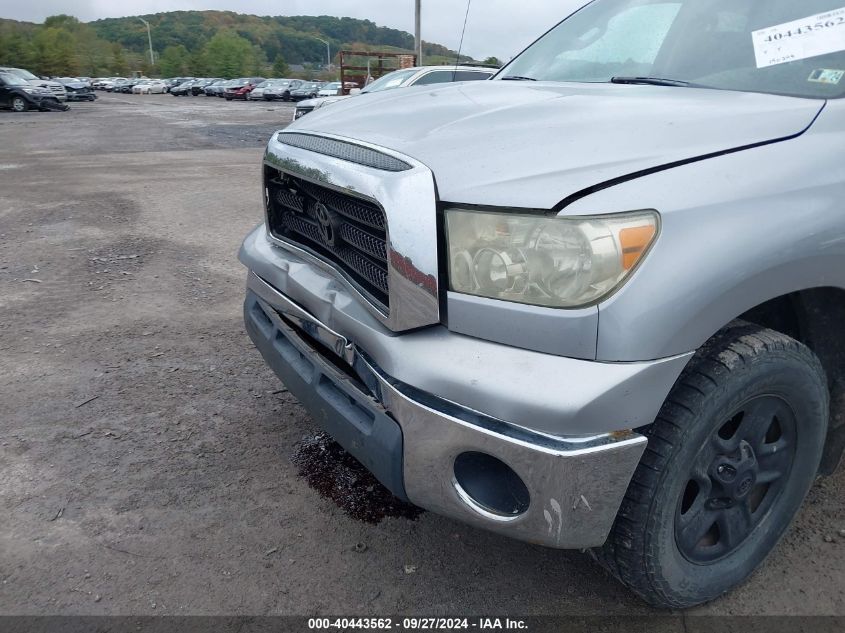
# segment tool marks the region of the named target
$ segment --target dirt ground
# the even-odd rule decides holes
[[[652,612],[579,552],[555,552],[478,531],[429,513],[387,519],[377,524],[358,521],[309,486],[292,459],[297,444],[317,434],[313,423],[265,366],[243,330],[241,310],[245,272],[235,258],[242,237],[261,220],[259,166],[265,139],[292,119],[292,107],[282,104],[227,103],[220,99],[106,95],[94,104],[75,104],[68,113],[0,113],[0,561],[0,614],[278,614],[611,615],[648,614]],[[817,483],[797,523],[769,563],[742,588],[694,614],[845,614],[845,471],[835,477]]]

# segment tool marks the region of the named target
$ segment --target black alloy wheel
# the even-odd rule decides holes
[[[679,499],[675,527],[675,536],[679,550],[693,563],[711,563],[731,554],[739,548],[765,519],[782,492],[791,472],[797,433],[795,414],[786,401],[777,396],[767,395],[751,399],[726,420],[701,450],[690,468],[689,478]]]

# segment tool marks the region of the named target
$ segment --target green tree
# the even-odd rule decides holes
[[[119,75],[124,75],[128,74],[129,68],[123,48],[118,44],[112,44],[111,58],[112,57],[110,65],[113,72],[117,73]]]
[[[190,74],[191,70],[190,65],[190,53],[182,44],[166,47],[160,57],[158,62],[162,75],[167,77],[182,76]]]
[[[39,30],[32,41],[35,49],[35,66],[37,74],[52,76],[73,75],[78,74],[78,65],[76,57],[76,40],[73,34],[64,28],[58,27],[48,27]]]
[[[75,17],[64,14],[58,14],[60,15],[50,16],[45,19],[44,26],[47,28],[64,28],[72,30],[80,25],[79,20]]]
[[[36,66],[35,65],[37,55],[31,34],[18,29],[13,25],[2,25],[0,28],[0,65],[4,65],[17,66],[27,68]]]
[[[256,65],[255,53],[252,44],[246,39],[230,31],[220,31],[215,34],[204,48],[203,55],[208,73],[213,76],[228,77],[234,77],[243,76],[253,71]]]
[[[287,77],[290,72],[289,66],[282,55],[278,54],[275,59],[273,64],[272,71],[273,76],[281,78]]]
[[[483,64],[488,65],[500,67],[503,65],[501,61],[496,57],[492,56],[487,58],[483,61]]]
[[[93,77],[99,76],[109,72],[112,58],[110,45],[96,36],[95,31],[87,25],[81,24],[75,27],[76,45],[76,56],[78,71],[81,75]]]

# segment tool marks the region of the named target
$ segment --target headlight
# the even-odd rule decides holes
[[[446,228],[450,267],[449,273],[450,289],[454,292],[546,307],[573,308],[595,304],[619,287],[648,252],[658,232],[659,216],[654,210],[614,215],[566,218],[448,209],[446,213]]]
[[[27,93],[30,94],[38,94],[42,92],[40,89],[32,88],[22,88],[22,91]]]

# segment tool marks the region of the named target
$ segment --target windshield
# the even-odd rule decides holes
[[[668,79],[701,87],[789,95],[812,98],[835,98],[845,96],[845,8],[842,0],[679,0],[596,0],[560,24],[503,69],[497,78],[575,82],[608,82],[616,78],[624,81],[637,78]]]
[[[335,83],[331,83],[324,86],[323,87],[324,90],[338,90],[341,86],[340,82],[333,82]]]
[[[370,93],[393,89],[401,87],[404,83],[419,71],[419,69],[406,70],[396,71],[384,76],[370,84],[363,89],[361,93]]]
[[[10,72],[29,81],[30,80],[37,80],[40,78],[24,69],[12,68]]]
[[[28,82],[21,77],[15,74],[9,73],[0,73],[0,77],[7,86],[29,86]]]

